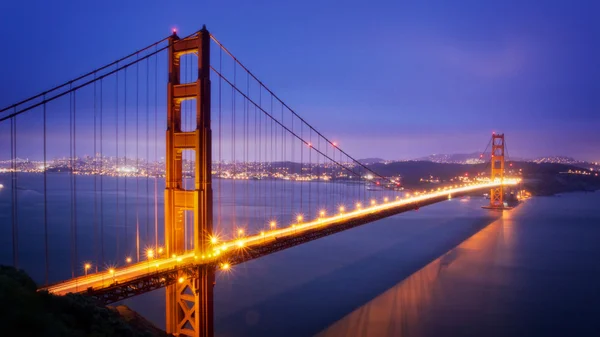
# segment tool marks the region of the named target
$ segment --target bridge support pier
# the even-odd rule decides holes
[[[185,39],[181,39],[174,33],[169,39],[169,81],[167,91],[166,169],[165,208],[165,253],[169,256],[186,253],[187,242],[184,235],[185,214],[190,211],[193,216],[193,245],[194,253],[199,256],[208,252],[213,218],[213,203],[211,181],[211,140],[210,99],[210,35],[204,26],[198,33]],[[214,267],[198,267],[198,269],[179,274],[177,282],[166,289],[166,322],[167,332],[178,336],[213,337],[213,301]],[[181,73],[180,64],[181,56],[192,53],[198,56],[198,77],[196,81],[188,83],[180,83]],[[195,152],[195,181],[193,189],[184,189],[182,166],[183,162],[182,153],[187,149]],[[185,100],[196,100],[195,131],[182,131],[181,103]]]
[[[195,269],[192,275],[182,273],[179,278],[177,283],[166,287],[166,295],[167,301],[166,312],[167,316],[166,327],[167,332],[179,336],[202,337],[212,337],[214,333],[213,300],[213,290],[215,279],[215,271],[214,267],[206,266],[200,266]]]

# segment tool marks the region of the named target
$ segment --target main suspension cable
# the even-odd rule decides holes
[[[261,81],[246,67],[218,40],[213,36],[215,35],[210,34],[211,39],[223,50],[243,69],[256,81],[268,92],[284,106],[294,115],[310,128],[317,134],[330,144],[334,146],[334,143],[322,134],[311,125],[308,123],[301,117],[282,100]],[[367,166],[355,159],[340,148],[337,149],[350,158],[351,158],[353,162],[360,166],[364,169],[381,178],[393,184],[391,180],[375,172]],[[211,69],[215,70],[211,65]]]
[[[67,84],[71,86],[68,90],[57,94],[40,102],[31,105],[20,110],[15,109],[19,104],[14,105],[14,112],[10,114],[0,118],[0,122],[1,122],[15,116],[23,113],[37,107],[69,94],[74,91],[83,88],[90,84],[105,78],[131,66],[139,62],[157,54],[182,41],[189,38],[198,33],[199,32],[195,32],[179,40],[175,40],[172,44],[168,44],[158,49],[158,45],[155,45],[156,47],[155,51],[145,55],[142,57],[119,67],[118,64],[120,60],[111,63],[111,65],[117,65],[117,68],[95,78],[74,87],[73,84],[76,80],[69,81]],[[1,111],[2,112],[6,111],[6,108]]]
[[[255,107],[262,111],[264,115],[268,116],[270,118],[295,137],[305,145],[308,145],[308,142],[301,138],[298,134],[294,132],[289,128],[284,125],[265,110],[261,106],[251,99],[231,82],[213,67],[209,67],[230,86],[236,92],[237,92],[247,100],[252,103]],[[332,158],[325,155],[322,151],[318,149],[313,149],[318,152],[334,163],[353,174],[359,175],[358,173],[347,167],[341,164]]]
[[[45,102],[45,96],[49,93],[57,90],[87,77],[94,75],[94,76],[99,72],[127,59],[131,57],[147,50],[163,42],[170,37],[166,37],[154,43],[126,56],[119,59],[111,63],[105,65],[69,81],[63,83],[47,90],[39,94],[30,97],[13,104],[7,107],[0,109],[0,113],[7,111],[7,110],[15,108],[23,104],[40,97],[43,97]]]

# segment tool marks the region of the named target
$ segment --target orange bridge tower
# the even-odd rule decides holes
[[[174,33],[169,39],[168,55],[169,75],[167,94],[166,164],[165,215],[165,252],[168,256],[185,254],[185,216],[191,213],[193,217],[193,238],[194,252],[199,255],[207,251],[212,228],[211,148],[211,124],[210,113],[211,109],[210,76],[210,34],[205,26],[200,32],[182,40]],[[215,272],[213,267],[196,267],[193,271],[181,275],[176,283],[166,288],[166,331],[178,336],[213,337],[213,288]],[[196,54],[198,58],[198,76],[195,82],[181,83],[180,57],[187,54]],[[185,189],[183,182],[182,155],[184,150],[192,150],[195,154],[195,182],[192,189]],[[185,100],[196,100],[195,131],[182,131],[181,103]]]
[[[491,175],[490,177],[492,181],[497,180],[503,183],[504,181],[505,159],[505,141],[504,134],[494,134],[492,136],[492,145],[491,168]],[[504,192],[503,185],[500,185],[491,189],[490,194],[490,203],[489,208],[496,209],[501,209],[505,208],[504,203]]]

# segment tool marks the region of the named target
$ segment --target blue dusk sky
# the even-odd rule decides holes
[[[0,65],[0,103],[3,107],[107,63],[168,35],[175,26],[183,37],[204,25],[261,79],[304,118],[356,157],[380,157],[388,159],[408,159],[435,153],[460,153],[482,151],[492,131],[505,132],[512,156],[568,155],[579,159],[600,160],[600,1],[567,1],[480,0],[468,1],[281,1],[186,1],[122,0],[118,1],[6,0],[0,2]]]

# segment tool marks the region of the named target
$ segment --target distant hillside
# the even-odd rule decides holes
[[[531,161],[538,163],[551,163],[570,164],[575,164],[584,163],[571,157],[561,156],[547,156],[545,157],[540,157],[533,160]]]
[[[427,156],[415,159],[417,161],[429,161],[439,163],[477,163],[481,161],[480,157],[481,153],[471,153],[469,154],[434,154]]]
[[[428,156],[422,157],[415,159],[417,161],[429,161],[439,163],[447,163],[470,164],[482,163],[481,152],[473,152],[475,153],[461,154],[433,154]],[[509,159],[516,161],[526,161],[521,158],[512,157]]]
[[[578,166],[571,165],[550,163],[519,162],[512,162],[512,166],[507,165],[507,169],[516,172],[521,172],[525,182],[524,186],[536,195],[546,195],[569,191],[588,191],[600,189],[600,178],[593,175],[560,174],[571,170],[582,170]],[[408,188],[413,188],[424,184],[419,179],[433,176],[443,181],[459,176],[469,175],[474,176],[481,172],[489,174],[489,164],[478,164],[472,165],[464,164],[438,163],[427,161],[406,161],[404,162],[394,162],[386,164],[381,163],[369,165],[372,170],[385,176],[391,176],[402,175],[402,185]]]
[[[363,159],[358,159],[358,163],[359,162],[366,165],[378,163],[384,162],[387,161],[381,158],[365,158]]]
[[[419,183],[420,178],[432,176],[447,179],[460,175],[468,174],[473,175],[484,170],[485,164],[470,165],[464,164],[439,163],[428,161],[404,161],[402,162],[394,162],[386,164],[380,163],[369,165],[372,170],[385,176],[392,176],[401,175],[402,179],[403,185],[413,185]]]

